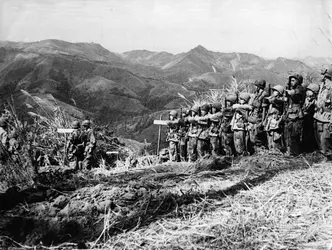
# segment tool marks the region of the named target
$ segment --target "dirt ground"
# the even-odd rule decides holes
[[[89,172],[75,172],[68,168],[51,167],[42,169],[34,187],[21,191],[13,188],[0,195],[0,238],[3,245],[18,247],[42,245],[47,246],[56,246],[65,243],[67,248],[102,247],[117,238],[118,245],[111,246],[120,249],[126,248],[121,243],[121,237],[144,230],[161,221],[182,219],[190,210],[190,214],[204,213],[211,204],[220,203],[246,190],[262,185],[270,180],[280,173],[291,170],[308,169],[318,158],[313,155],[303,157],[289,158],[278,155],[261,154],[256,156],[246,157],[240,159],[226,158],[216,158],[204,159],[194,164],[186,163],[166,163],[147,168],[126,170],[114,172],[102,169],[95,169]],[[137,242],[128,249],[154,249],[149,241]],[[208,201],[201,207],[204,201]]]

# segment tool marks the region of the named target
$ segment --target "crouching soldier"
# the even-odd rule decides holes
[[[84,145],[83,136],[82,132],[80,128],[80,123],[77,121],[73,121],[71,126],[73,130],[69,136],[69,138],[67,148],[67,155],[69,162],[70,167],[75,169],[76,170],[82,170],[82,165],[84,158]]]
[[[301,85],[303,81],[303,76],[296,74],[290,76],[288,84],[289,88],[286,91],[287,95],[288,103],[287,109],[285,115],[285,128],[284,128],[286,148],[288,155],[297,155],[301,153],[300,149],[302,137],[303,123],[303,113],[302,108],[305,97],[305,88]]]
[[[313,117],[315,112],[317,96],[319,91],[319,85],[315,83],[312,83],[307,86],[306,91],[306,96],[303,107],[303,113],[304,117],[303,124],[302,145],[302,152],[312,152],[316,150],[317,146],[314,129],[314,119]]]
[[[322,84],[318,95],[317,102],[317,106],[316,111],[314,115],[314,120],[315,118],[314,124],[315,134],[318,148],[324,157],[324,161],[332,161],[332,146],[331,129],[332,109],[332,105],[331,101],[332,97],[332,67],[325,71],[323,75]]]
[[[96,140],[93,129],[91,127],[91,122],[88,120],[84,120],[82,124],[83,128],[83,135],[84,149],[84,153],[83,168],[86,169],[91,169],[93,165],[93,153],[95,149],[96,145]]]
[[[189,126],[188,119],[189,114],[189,110],[187,109],[182,109],[181,113],[182,113],[181,118],[179,122],[179,128],[178,132],[179,138],[179,149],[180,159],[182,162],[187,161],[187,150],[188,134],[187,136]]]
[[[172,110],[169,114],[169,122],[167,123],[168,127],[168,131],[166,141],[170,142],[169,143],[169,160],[173,162],[175,162],[179,161],[179,141],[178,130],[179,124],[178,113],[176,110]]]
[[[270,152],[275,153],[281,153],[284,147],[283,136],[283,119],[282,114],[283,116],[284,102],[284,87],[280,85],[277,85],[272,88],[273,94],[269,97],[265,99],[269,102],[269,106],[264,124],[264,130],[266,131],[268,142],[268,148]]]
[[[199,113],[199,107],[195,106],[193,106],[190,111],[190,115],[188,118],[189,127],[188,134],[188,151],[187,149],[188,155],[188,160],[191,162],[196,161],[197,157],[197,153],[198,127],[197,120]]]
[[[235,150],[236,151],[236,155],[246,155],[247,153],[247,139],[248,141],[246,130],[247,132],[247,125],[248,111],[252,108],[248,104],[248,103],[250,99],[250,94],[248,93],[241,93],[239,96],[239,104],[234,104],[233,107],[235,111],[231,124],[234,135],[233,137]]]
[[[224,109],[222,113],[222,117],[220,130],[220,134],[221,142],[223,153],[227,156],[231,156],[235,154],[233,139],[234,134],[231,128],[231,124],[232,118],[234,114],[234,111],[232,107],[237,101],[237,96],[235,95],[230,95],[225,98],[225,105]]]
[[[221,152],[220,151],[220,147],[221,143],[220,138],[220,130],[222,114],[221,109],[221,103],[213,103],[212,106],[212,111],[210,117],[210,123],[211,123],[209,131],[209,137],[210,141],[211,153],[214,156],[219,156]]]

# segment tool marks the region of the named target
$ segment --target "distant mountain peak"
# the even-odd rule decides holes
[[[197,46],[190,51],[201,53],[199,52],[207,52],[208,50],[204,47],[201,45],[199,45]]]

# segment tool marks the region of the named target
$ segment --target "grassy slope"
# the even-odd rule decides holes
[[[176,217],[163,217],[148,226],[135,231],[130,231],[111,239],[108,245],[120,249],[233,249],[330,249],[332,232],[331,224],[332,220],[331,200],[332,186],[330,181],[332,176],[329,164],[312,165],[305,169],[290,170],[280,173],[264,183],[254,187],[247,186],[247,190],[242,190],[233,196],[229,195],[224,200],[212,199],[207,199],[188,206]]]

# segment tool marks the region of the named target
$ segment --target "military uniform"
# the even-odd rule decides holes
[[[237,155],[246,155],[247,153],[247,143],[248,139],[247,134],[248,127],[247,120],[248,116],[248,112],[250,108],[250,105],[246,104],[249,102],[250,96],[248,93],[241,93],[239,96],[239,100],[240,104],[236,104],[232,106],[235,110],[232,121],[231,122],[231,127],[234,134],[233,135],[234,146],[236,154]]]
[[[307,89],[306,96],[303,107],[303,116],[304,114],[303,125],[302,144],[301,151],[304,152],[312,152],[317,149],[317,145],[315,137],[314,126],[314,119],[313,117],[315,112],[316,106],[316,101],[317,95],[319,91],[319,85],[314,83],[308,85]]]
[[[94,163],[93,154],[94,150],[96,146],[96,140],[93,129],[90,127],[91,125],[90,121],[86,120],[84,121],[83,121],[82,125],[84,128],[82,135],[83,136],[84,148],[84,153],[83,168],[86,169],[91,169]]]
[[[266,132],[267,136],[268,148],[270,152],[282,152],[284,149],[283,126],[283,122],[284,100],[284,86],[278,85],[272,88],[273,92],[273,95],[265,99],[269,102],[269,106],[264,124],[264,129]]]
[[[80,169],[81,171],[84,158],[84,144],[82,131],[80,130],[80,126],[79,122],[75,121],[72,124],[73,131],[69,136],[67,149],[67,153],[70,167],[71,167],[77,170]]]
[[[266,148],[267,141],[266,134],[264,130],[263,121],[263,113],[265,113],[265,109],[266,105],[264,106],[263,100],[267,97],[267,92],[265,92],[266,82],[265,80],[260,80],[255,82],[257,89],[253,97],[250,102],[252,108],[249,113],[248,117],[249,127],[249,131],[248,150],[251,154],[258,151],[262,148]]]
[[[184,162],[185,161],[187,161],[187,150],[188,138],[188,134],[187,136],[189,126],[188,119],[187,115],[188,117],[189,110],[184,110],[186,109],[182,110],[182,117],[179,122],[178,134],[179,136],[179,150],[180,160]]]
[[[175,162],[179,161],[179,137],[178,133],[179,123],[179,119],[177,119],[177,111],[173,110],[172,110],[169,115],[170,115],[170,120],[168,123],[168,131],[166,141],[170,142],[169,143],[169,160]]]
[[[210,142],[211,154],[214,156],[219,156],[221,152],[220,148],[221,144],[220,137],[220,130],[222,114],[221,111],[221,104],[219,103],[213,103],[212,106],[212,113],[210,117],[210,123],[209,136]]]
[[[210,124],[209,117],[208,113],[210,108],[208,104],[206,104],[201,107],[201,116],[197,118],[198,131],[197,144],[197,151],[198,155],[200,158],[205,156],[205,155],[209,154],[209,130]]]
[[[305,97],[305,90],[302,84],[303,79],[301,75],[296,74],[289,77],[289,87],[291,84],[291,80],[294,79],[297,81],[296,85],[290,88],[290,90],[286,90],[288,99],[288,105],[286,110],[285,119],[285,125],[284,129],[285,139],[287,154],[292,155],[297,155],[301,153],[300,149],[302,137],[303,123],[303,119],[304,117],[302,109],[303,104]]]
[[[316,111],[314,115],[314,127],[316,140],[319,151],[322,153],[326,160],[332,160],[332,141],[330,125],[331,123],[332,105],[331,101],[332,97],[332,67],[324,73],[323,83],[320,89],[317,100],[317,106]]]
[[[188,156],[188,160],[191,162],[196,161],[197,157],[197,152],[198,128],[198,124],[196,118],[198,118],[199,108],[200,107],[193,106],[191,109],[191,115],[192,116],[188,117],[189,128],[188,133],[188,150],[187,148]]]
[[[0,160],[4,160],[7,159],[8,153],[9,142],[9,138],[7,130],[7,120],[4,118],[0,118],[0,139],[1,143],[0,150]]]
[[[234,134],[232,130],[232,125],[231,125],[233,114],[234,116],[234,111],[232,107],[232,105],[236,103],[237,101],[237,96],[235,95],[228,95],[225,99],[225,106],[223,111],[222,112],[222,117],[220,129],[220,136],[222,149],[222,153],[226,155],[226,156],[230,156],[235,155],[235,151],[233,138]]]

